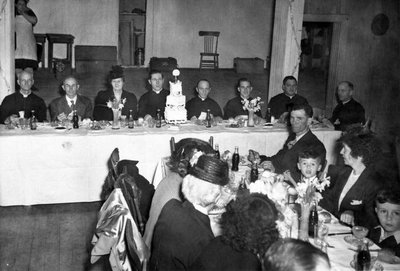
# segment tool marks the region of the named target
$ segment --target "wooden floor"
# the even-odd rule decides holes
[[[34,271],[53,271],[58,270],[62,271],[97,270],[106,270],[107,260],[92,266],[89,263],[90,243],[97,220],[97,213],[101,206],[100,202],[86,203],[62,204],[28,206],[6,207],[0,207],[0,271],[10,270],[21,271],[27,270]]]

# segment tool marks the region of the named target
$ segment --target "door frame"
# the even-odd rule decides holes
[[[340,45],[344,45],[344,41],[347,35],[348,25],[349,16],[345,14],[336,14],[332,15],[322,14],[303,14],[303,22],[327,22],[333,24],[332,35],[331,47],[330,49],[329,66],[325,100],[325,114],[330,116],[336,103],[335,92],[336,87],[339,82],[343,80],[344,75],[340,60],[341,58],[341,54]]]

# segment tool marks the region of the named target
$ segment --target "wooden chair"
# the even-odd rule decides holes
[[[204,52],[200,53],[200,64],[199,69],[206,68],[211,68],[218,69],[219,67],[219,55],[217,52],[218,44],[218,40],[220,33],[219,31],[199,31],[199,35],[200,37],[204,37]]]

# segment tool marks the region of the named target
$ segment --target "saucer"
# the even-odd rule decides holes
[[[351,235],[347,236],[344,237],[345,242],[349,244],[357,247],[358,245],[362,245],[363,241],[358,239]],[[368,241],[368,246],[372,246],[374,244],[370,239],[366,238]]]

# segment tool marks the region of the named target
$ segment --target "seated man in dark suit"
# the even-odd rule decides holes
[[[217,102],[210,98],[208,96],[211,90],[209,81],[205,79],[198,80],[198,83],[196,89],[198,96],[193,98],[186,103],[187,114],[187,118],[190,119],[193,117],[199,118],[204,111],[204,118],[208,108],[214,118],[218,117],[222,119],[222,111],[220,107]]]
[[[345,131],[351,128],[355,125],[360,126],[365,123],[365,111],[362,105],[353,99],[354,86],[351,82],[347,81],[343,81],[338,84],[337,91],[337,97],[339,101],[338,105],[335,108],[329,121],[334,125],[336,130],[340,130]]]
[[[164,112],[166,103],[166,98],[169,94],[169,91],[163,88],[164,81],[164,77],[161,72],[156,70],[149,71],[150,72],[148,81],[152,89],[141,96],[139,100],[138,109],[138,116],[144,118],[148,115],[155,119],[157,113],[157,109],[160,109],[161,115],[164,116]]]
[[[271,114],[275,119],[279,119],[279,120],[284,123],[290,111],[294,105],[304,104],[308,104],[308,101],[303,97],[297,94],[297,79],[292,76],[286,76],[283,80],[282,89],[283,93],[277,95],[271,98],[267,107],[271,109]]]
[[[234,118],[241,115],[248,115],[248,111],[247,110],[243,108],[244,104],[245,101],[249,101],[254,99],[250,97],[251,91],[252,93],[253,88],[250,81],[246,78],[242,78],[238,80],[237,90],[239,94],[240,95],[228,101],[225,107],[224,108],[224,119]],[[261,111],[256,111],[258,112],[255,112],[257,116],[261,117]]]
[[[218,199],[221,195],[221,188],[229,182],[229,169],[227,164],[219,159],[205,155],[201,155],[194,166],[189,170],[189,174],[184,177],[182,185],[182,192],[186,199],[182,202],[176,199],[170,199],[163,208],[155,226],[152,244],[152,249],[150,261],[150,270],[187,270],[199,256],[204,248],[214,237],[210,224],[210,220],[208,216],[209,211],[215,206]]]
[[[29,72],[23,71],[18,74],[17,82],[20,87],[20,90],[5,97],[1,105],[0,118],[0,123],[4,123],[5,120],[18,123],[19,116],[23,114],[23,118],[30,118],[33,110],[35,111],[35,116],[39,122],[46,120],[46,111],[47,111],[45,103],[43,99],[32,92],[32,87],[34,83],[33,74]]]
[[[297,167],[298,158],[300,153],[307,149],[311,149],[320,155],[322,161],[325,161],[326,154],[326,150],[323,144],[311,131],[309,127],[312,119],[313,112],[311,106],[307,104],[302,104],[298,105],[294,105],[290,115],[291,131],[282,149],[275,155],[270,157],[260,156],[263,167],[277,173],[282,173],[287,170],[289,170],[294,180],[300,180],[301,174]]]
[[[66,119],[72,119],[73,110],[77,110],[77,114],[81,120],[86,119],[92,119],[92,109],[93,111],[91,100],[84,96],[76,94],[80,87],[77,80],[73,76],[69,76],[63,80],[62,88],[65,92],[64,96],[54,99],[50,104],[50,111],[51,121],[57,120],[62,121]]]

